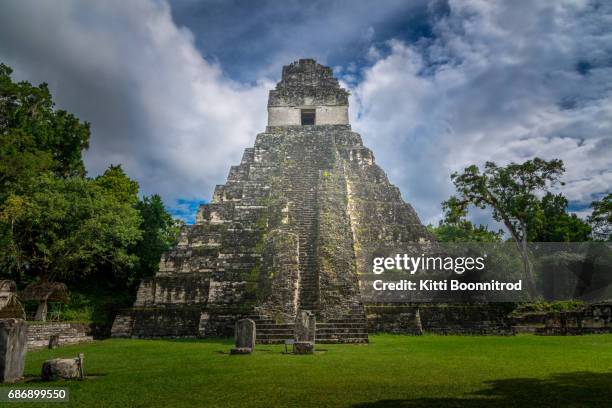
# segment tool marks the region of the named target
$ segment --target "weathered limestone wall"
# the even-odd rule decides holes
[[[435,304],[369,304],[365,306],[368,322],[368,331],[373,332],[386,332],[408,334],[418,334],[415,316],[418,309],[422,331],[438,334],[474,334],[497,335],[509,335],[513,333],[508,316],[511,308],[503,304],[471,305],[465,304],[457,305]]]
[[[27,342],[29,349],[44,348],[48,346],[50,337],[54,335],[59,336],[59,346],[65,345],[76,344],[84,342],[93,341],[93,337],[90,335],[91,331],[88,325],[83,323],[45,323],[44,324],[28,323]]]
[[[283,106],[279,107],[268,107],[268,126],[297,126],[301,125],[301,109],[315,109],[316,113],[315,115],[316,125],[349,125],[348,110],[348,106],[323,106],[307,105],[309,106],[287,107]]]
[[[573,335],[607,333],[612,333],[612,302],[589,304],[580,310],[551,312],[529,312],[517,316],[509,314],[514,306],[510,304],[467,304],[457,305],[435,304],[370,304],[365,306],[368,322],[368,331],[373,332],[387,332],[407,334],[413,334],[417,332],[415,324],[415,313],[419,310],[421,325],[425,332],[441,334],[473,334],[506,335],[518,333],[528,333],[542,335]]]
[[[331,69],[318,64],[313,60],[306,59],[298,61],[283,68],[282,78],[273,91],[271,89],[268,104],[268,126],[294,126],[301,125],[301,109],[316,109],[315,125],[348,125],[348,92],[340,87],[338,80],[334,77]]]
[[[349,125],[348,106],[316,106],[316,125]]]
[[[260,315],[268,315],[276,320],[289,321],[296,315],[299,307],[299,237],[293,232],[280,229],[276,229],[268,234],[265,244],[263,256],[262,269],[259,273],[258,286],[258,305],[256,309]]]
[[[514,331],[518,333],[531,333],[545,335],[572,335],[606,333],[612,333],[612,302],[604,302],[587,305],[580,310],[549,312],[537,312],[527,313],[517,316],[513,316],[510,321]]]
[[[268,107],[268,126],[296,126],[301,125],[301,112],[300,108],[296,107]]]

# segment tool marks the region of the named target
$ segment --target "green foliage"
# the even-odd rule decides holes
[[[593,239],[604,241],[612,241],[612,194],[608,194],[600,200],[592,202],[592,206],[593,210],[591,215],[588,220],[592,228]]]
[[[456,197],[452,197],[442,204],[445,214],[445,218],[439,222],[438,228],[428,224],[428,230],[433,233],[437,240],[441,242],[501,242],[503,235],[503,231],[490,231],[487,226],[481,225],[477,226],[464,218],[467,216],[467,207],[462,205]]]
[[[567,199],[560,194],[556,195],[549,192],[535,205],[529,220],[528,241],[533,242],[583,242],[589,240],[589,236],[591,232],[591,228],[589,224],[579,218],[574,214],[568,214],[566,210],[568,204]]]
[[[520,251],[524,268],[526,285],[529,293],[532,298],[536,295],[535,280],[529,258],[527,243],[529,232],[533,230],[537,222],[538,216],[543,217],[542,201],[538,197],[540,193],[547,192],[548,188],[560,182],[559,180],[564,171],[563,161],[557,159],[546,161],[539,158],[535,158],[520,164],[511,163],[504,167],[497,166],[494,162],[486,162],[484,172],[474,165],[464,169],[463,173],[454,173],[451,177],[456,187],[458,196],[452,197],[442,205],[452,208],[452,216],[456,217],[466,212],[469,205],[474,205],[480,209],[490,208],[494,219],[504,224]],[[553,196],[551,207],[556,203]]]
[[[10,68],[0,63],[0,276],[16,280],[21,289],[31,282],[62,280],[77,290],[68,304],[60,307],[64,319],[108,320],[108,318],[96,318],[99,300],[94,291],[79,292],[81,285],[89,279],[96,280],[97,288],[106,287],[113,293],[116,300],[129,295],[128,286],[135,287],[141,276],[149,276],[157,271],[160,256],[175,239],[180,226],[167,212],[159,196],[138,198],[138,184],[127,176],[120,166],[111,166],[100,176],[87,179],[81,152],[88,147],[90,132],[89,124],[62,110],[56,110],[47,85],[34,86],[27,82],[13,82]]]
[[[442,203],[445,214],[444,222],[440,224],[441,230],[431,230],[443,240],[464,239],[478,241],[502,236],[486,230],[483,226],[475,227],[465,220],[468,206],[472,204],[481,208],[490,207],[493,211],[494,220],[503,222],[511,235],[518,243],[525,239],[531,242],[583,242],[588,240],[592,227],[575,215],[567,212],[568,200],[562,195],[548,192],[540,199],[537,192],[546,190],[547,186],[555,184],[563,170],[562,162],[556,161],[546,162],[537,158],[519,165],[513,163],[503,169],[490,162],[486,164],[486,171],[481,175],[475,165],[465,169],[463,174],[454,173],[452,177],[459,193],[459,198],[454,196]]]
[[[89,282],[79,282],[72,285],[69,302],[64,304],[60,303],[51,304],[50,313],[58,313],[60,321],[75,321],[93,323],[99,334],[108,334],[117,310],[124,307],[129,307],[133,301],[128,291],[117,290],[117,287],[111,282],[100,279],[96,279]]]
[[[133,182],[118,168],[111,168],[104,174],[92,180],[79,177],[58,178],[51,175],[40,176],[26,192],[20,195],[11,195],[0,211],[0,221],[11,226],[10,234],[12,250],[3,256],[2,263],[17,274],[18,281],[39,280],[77,279],[84,277],[97,269],[106,267],[116,272],[133,265],[135,257],[127,252],[127,247],[136,243],[142,236],[139,226],[141,221],[138,211],[131,204],[137,200]]]
[[[584,301],[578,300],[565,300],[561,301],[556,301],[548,302],[544,301],[524,303],[518,305],[516,309],[512,313],[512,315],[520,315],[525,313],[540,312],[566,311],[577,310],[582,309],[586,304]]]
[[[451,202],[456,212],[461,210],[465,211],[468,205],[472,204],[483,210],[488,207],[492,209],[494,219],[504,224],[513,238],[519,243],[527,236],[529,223],[541,208],[541,202],[537,194],[546,191],[548,187],[558,183],[564,169],[562,160],[555,160],[547,161],[537,158],[521,164],[511,163],[503,168],[490,161],[485,164],[485,170],[481,173],[477,166],[473,165],[465,169],[463,173],[454,173],[451,177],[457,189],[458,197],[453,197],[444,204]]]
[[[25,82],[14,83],[11,78],[12,69],[0,63],[0,164],[0,176],[0,191],[4,192],[18,190],[21,184],[31,176],[47,170],[61,177],[86,175],[81,153],[89,145],[90,128],[89,124],[80,122],[75,116],[65,111],[53,109],[54,104],[47,85],[43,83],[37,87]]]
[[[448,224],[441,221],[437,227],[430,225],[427,226],[428,230],[433,233],[437,240],[441,242],[501,242],[504,233],[500,231],[497,232],[489,230],[487,226],[481,225],[476,226],[469,221],[465,220],[455,224]]]
[[[176,240],[184,223],[181,221],[173,219],[166,209],[159,195],[153,195],[148,197],[144,197],[135,205],[138,211],[142,220],[140,227],[144,237],[129,251],[138,258],[138,260],[128,280],[128,285],[133,287],[138,284],[141,278],[152,276],[159,270],[159,262],[162,254],[169,249]]]

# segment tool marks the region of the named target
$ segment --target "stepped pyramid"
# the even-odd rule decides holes
[[[212,201],[199,207],[195,224],[184,228],[175,247],[163,256],[157,276],[142,281],[133,308],[120,312],[111,330],[114,336],[143,337],[177,337],[231,335],[236,318],[247,316],[256,320],[258,342],[277,342],[291,337],[295,315],[301,310],[310,310],[317,316],[317,342],[367,342],[366,318],[360,292],[360,275],[370,268],[368,256],[382,244],[392,246],[432,239],[409,204],[403,201],[398,188],[390,184],[384,171],[376,165],[371,151],[363,145],[360,135],[352,131],[348,117],[348,92],[341,88],[331,69],[307,58],[283,67],[281,82],[270,92],[268,106],[268,125],[265,132],[257,135],[254,147],[245,149],[241,164],[231,167],[225,184],[216,186]]]

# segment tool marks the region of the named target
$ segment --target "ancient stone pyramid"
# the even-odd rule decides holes
[[[372,152],[363,145],[360,135],[351,131],[348,116],[348,92],[341,88],[331,69],[306,58],[283,67],[282,79],[270,93],[268,105],[268,125],[265,132],[257,135],[254,147],[245,149],[241,164],[231,167],[226,184],[217,186],[211,202],[200,207],[195,224],[185,227],[176,246],[163,256],[157,276],[142,281],[133,309],[120,312],[113,327],[113,335],[137,337],[176,337],[232,334],[234,321],[246,315],[256,320],[258,342],[274,342],[289,338],[297,311],[308,310],[317,315],[317,342],[367,342],[366,320],[360,290],[360,275],[370,268],[368,258],[374,248],[383,244],[393,245],[431,239],[411,206],[403,201],[399,189],[390,184],[384,172],[375,162]]]

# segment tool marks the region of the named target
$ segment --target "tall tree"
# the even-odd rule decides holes
[[[527,243],[530,224],[540,207],[539,193],[546,192],[550,186],[559,183],[559,179],[564,171],[562,160],[546,161],[536,157],[521,164],[511,163],[505,167],[501,167],[492,162],[487,162],[482,173],[476,165],[469,166],[461,173],[454,173],[451,177],[456,187],[458,196],[451,198],[458,209],[464,209],[471,204],[483,209],[488,207],[492,209],[494,219],[503,223],[514,241],[522,257],[528,290],[531,296],[535,296],[535,283],[529,259]]]
[[[141,218],[136,207],[138,186],[125,175],[119,167],[112,167],[102,175],[94,179],[76,177],[60,178],[49,175],[40,176],[28,192],[18,195],[11,195],[0,209],[0,222],[10,226],[9,245],[10,250],[3,253],[0,260],[5,268],[13,271],[13,276],[24,282],[44,283],[67,279],[73,280],[84,277],[96,270],[108,270],[117,274],[132,266],[137,258],[128,252],[128,247],[135,244],[142,236],[140,229]]]
[[[592,202],[592,206],[593,210],[591,215],[588,220],[591,225],[593,230],[592,234],[595,240],[612,241],[612,194],[609,193],[600,200]]]
[[[27,82],[14,82],[11,77],[12,69],[0,63],[0,274],[17,280],[22,287],[27,283],[33,297],[41,300],[42,307],[49,297],[49,289],[64,287],[57,280],[81,284],[92,272],[116,286],[124,286],[156,271],[161,253],[166,250],[176,235],[177,227],[157,195],[138,201],[138,184],[129,178],[119,166],[111,166],[102,176],[87,179],[81,152],[88,147],[90,132],[89,124],[62,110],[55,109],[51,94],[46,84],[34,86]]]
[[[0,164],[0,201],[4,190],[6,196],[6,190],[18,189],[33,173],[37,174],[46,170],[63,177],[86,175],[81,152],[89,146],[90,128],[89,123],[80,121],[75,116],[63,110],[55,110],[53,101],[47,85],[32,86],[29,82],[24,81],[16,83],[11,80],[12,69],[0,62]]]

